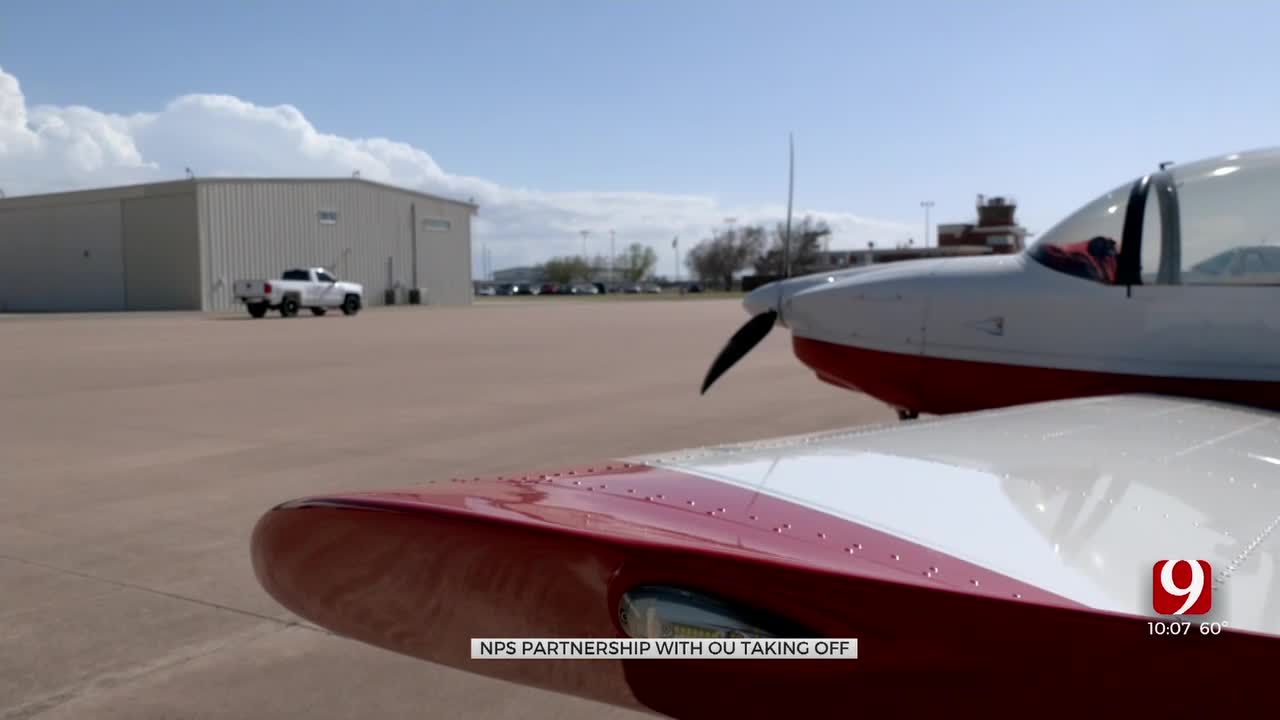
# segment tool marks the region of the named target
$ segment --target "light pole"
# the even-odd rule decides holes
[[[925,216],[925,229],[923,241],[923,247],[929,247],[930,210],[935,205],[934,201],[926,200],[920,203],[921,207],[924,208]]]
[[[611,229],[610,232],[610,272],[609,277],[610,283],[616,283],[616,256],[615,231]]]
[[[579,232],[582,238],[582,256],[585,261],[587,258],[587,239],[590,234],[590,230],[584,229]]]

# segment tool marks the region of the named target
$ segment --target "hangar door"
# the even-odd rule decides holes
[[[126,309],[120,206],[118,200],[78,205],[16,209],[0,213],[0,311],[19,312],[40,312],[116,311]]]

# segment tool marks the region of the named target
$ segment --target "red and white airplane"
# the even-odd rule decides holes
[[[623,460],[608,466],[495,478],[436,480],[411,489],[295,499],[266,512],[253,533],[252,557],[259,580],[271,595],[297,615],[349,638],[471,672],[679,718],[806,716],[827,713],[1071,714],[1137,708],[1146,713],[1255,715],[1271,706],[1280,653],[1280,460],[1278,289],[1269,237],[1280,214],[1280,151],[1257,151],[1162,170],[1106,194],[1057,226],[1021,256],[910,262],[785,281],[754,291],[745,302],[753,317],[718,357],[703,389],[778,322],[792,331],[798,356],[825,380],[873,394],[904,411],[961,415]],[[657,637],[683,631],[700,635],[859,638],[858,660],[838,661],[470,660],[471,637]],[[1171,589],[1212,599],[1208,614],[1156,616],[1154,595]],[[1169,564],[1187,577],[1166,583],[1159,562],[1206,560],[1211,574],[1196,587],[1190,563]]]
[[[961,412],[1056,399],[1133,392],[1199,397],[1280,409],[1280,157],[1280,149],[1218,157],[1153,173],[1102,195],[1051,229],[1026,252],[1014,255],[911,261],[796,278],[761,287],[748,296],[745,306],[756,317],[743,328],[712,367],[703,390],[768,332],[776,321],[792,330],[795,354],[824,381],[870,394],[898,408],[902,417]]]

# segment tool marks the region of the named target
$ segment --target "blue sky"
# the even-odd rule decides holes
[[[1273,81],[1280,62],[1280,6],[1271,3],[1037,2],[489,2],[170,2],[51,2],[7,4],[0,11],[0,68],[18,79],[27,106],[84,106],[112,116],[159,112],[176,98],[193,93],[226,94],[258,107],[295,106],[318,131],[348,138],[389,138],[423,150],[446,172],[481,179],[505,188],[551,193],[652,193],[711,198],[725,211],[785,203],[787,132],[796,133],[798,206],[921,226],[920,199],[935,200],[934,220],[971,218],[975,193],[1017,196],[1024,224],[1041,231],[1067,211],[1163,160],[1187,161],[1215,153],[1276,144],[1280,108]]]

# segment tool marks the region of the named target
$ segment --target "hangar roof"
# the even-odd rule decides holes
[[[474,203],[436,195],[398,186],[355,177],[290,177],[246,176],[224,177],[218,176],[99,188],[82,189],[51,193],[13,196],[0,198],[0,209],[43,206],[70,203],[91,202],[181,193],[191,190],[200,183],[357,183],[408,194],[426,199],[454,204],[469,208],[474,213],[479,207]]]

